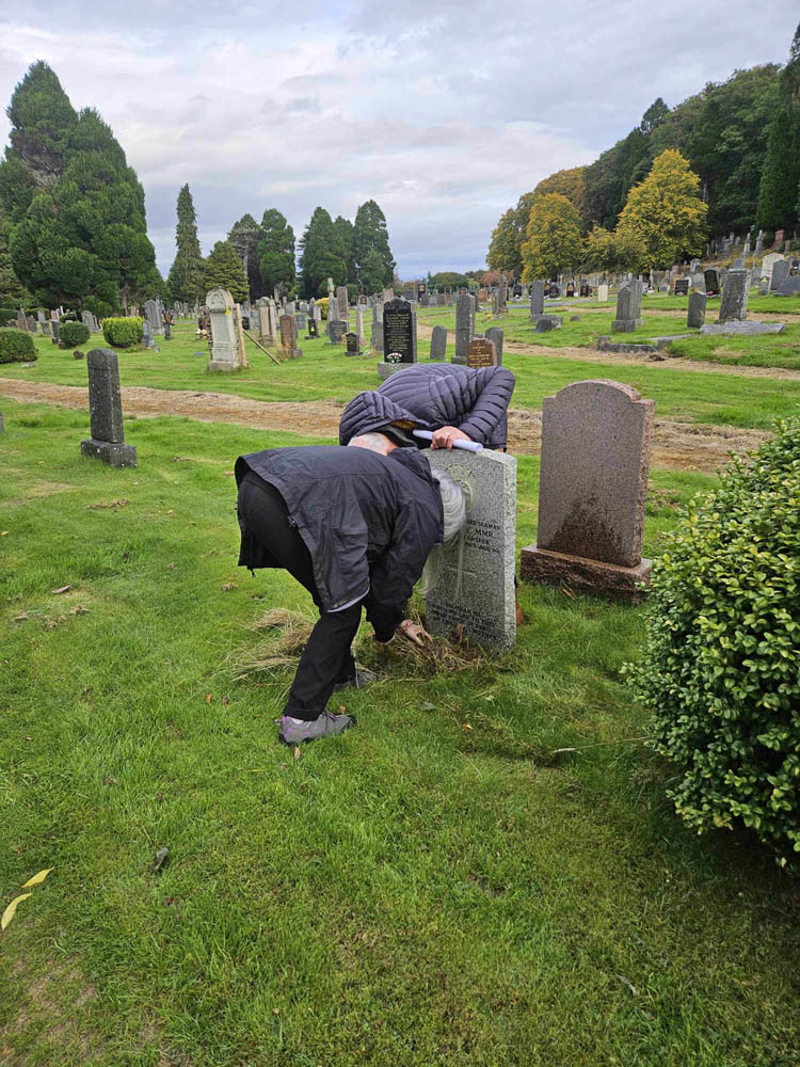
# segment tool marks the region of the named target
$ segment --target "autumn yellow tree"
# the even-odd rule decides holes
[[[563,272],[575,269],[580,263],[583,253],[580,218],[577,209],[565,196],[554,193],[536,197],[531,208],[527,231],[527,239],[522,246],[523,280],[528,281],[552,278]]]
[[[508,209],[501,217],[492,234],[487,260],[490,268],[501,272],[516,273],[518,268],[518,262],[519,244],[514,209]]]
[[[556,193],[563,195],[576,207],[583,222],[586,211],[585,200],[586,192],[584,176],[587,168],[584,166],[558,171],[539,182],[532,193],[536,197]]]
[[[640,268],[645,258],[644,249],[638,237],[632,233],[618,234],[596,224],[587,235],[583,263],[583,267],[589,271],[635,271]]]
[[[704,223],[707,207],[698,194],[700,179],[691,169],[685,157],[676,149],[667,149],[656,158],[646,179],[631,189],[617,226],[616,235],[622,241],[632,241],[642,248],[642,268],[667,269],[681,256],[702,253],[704,238]]]

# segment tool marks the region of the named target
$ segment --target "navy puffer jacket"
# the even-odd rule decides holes
[[[360,393],[345,408],[340,421],[340,444],[346,444],[352,437],[370,432],[390,422],[410,422],[414,428],[433,430],[446,425],[454,426],[488,448],[505,449],[507,441],[507,410],[515,383],[514,375],[504,367],[474,369],[449,363],[414,364],[390,376],[377,390]]]

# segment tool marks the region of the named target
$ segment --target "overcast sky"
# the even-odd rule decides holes
[[[707,0],[689,5],[622,0],[500,4],[487,0],[402,0],[348,0],[213,4],[205,0],[57,0],[0,0],[0,99],[5,105],[32,61],[48,61],[76,108],[94,106],[111,126],[146,190],[148,228],[164,275],[174,256],[175,204],[180,185],[190,183],[204,254],[242,215],[276,207],[290,220],[298,239],[316,205],[353,219],[358,204],[373,197],[387,216],[391,246],[404,279],[437,270],[478,268],[484,264],[490,234],[502,211],[554,170],[587,163],[629,131],[658,95],[671,106],[735,70],[766,62],[785,62],[800,13],[796,0]],[[3,116],[0,133],[7,144],[8,124]]]

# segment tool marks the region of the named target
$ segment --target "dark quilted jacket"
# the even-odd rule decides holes
[[[340,442],[345,445],[352,437],[369,432],[394,421],[412,422],[415,428],[433,430],[446,425],[456,426],[474,440],[490,448],[505,448],[507,440],[507,410],[515,383],[514,375],[503,366],[474,369],[448,363],[430,363],[415,365],[392,375],[376,390],[360,393],[346,406],[340,421]]]
[[[441,496],[427,460],[415,449],[394,449],[387,457],[365,449],[333,446],[300,446],[263,451],[238,458],[235,468],[237,485],[250,469],[278,490],[286,503],[291,523],[297,528],[312,557],[315,581],[325,611],[335,611],[365,597],[366,614],[380,641],[388,640],[403,617],[403,610],[433,545],[441,543],[443,528]],[[240,516],[242,538],[239,565],[253,568],[277,566],[265,546],[247,531]]]

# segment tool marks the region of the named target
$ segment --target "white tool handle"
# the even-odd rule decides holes
[[[483,450],[483,445],[477,442],[469,440],[457,440],[453,442],[453,448],[479,453]],[[417,438],[430,441],[433,437],[433,432],[425,430],[415,430],[411,432]]]

